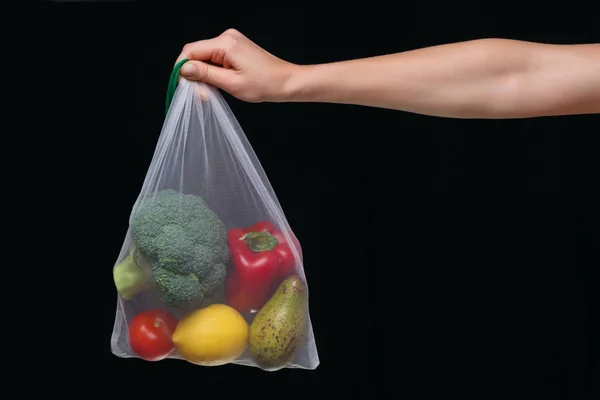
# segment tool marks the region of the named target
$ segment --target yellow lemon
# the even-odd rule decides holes
[[[192,363],[207,366],[214,366],[226,364],[238,358],[247,348],[249,328],[248,324],[241,314],[230,306],[223,304],[214,304],[194,311],[180,320],[172,338],[178,352],[183,358]]]

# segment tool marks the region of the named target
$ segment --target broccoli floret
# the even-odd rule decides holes
[[[154,245],[156,248],[156,259],[159,266],[168,270],[174,273],[183,274],[194,273],[196,267],[194,264],[194,255],[191,250],[194,248],[194,244],[188,232],[183,227],[176,225],[167,225],[162,228],[162,232],[154,239]]]
[[[155,282],[161,293],[162,299],[167,304],[177,307],[183,307],[192,306],[203,301],[204,297],[204,289],[200,283],[198,277],[192,273],[184,275],[174,273],[167,269],[163,268],[156,262],[153,268],[152,275]]]
[[[153,279],[162,294],[162,300],[169,305],[177,307],[193,307],[201,304],[205,297],[211,294],[220,287],[225,278],[226,272],[226,267],[222,264],[215,264],[211,274],[205,276],[201,279],[194,273],[182,274],[174,273],[167,269],[160,267],[158,263],[155,263],[152,271]]]
[[[150,280],[158,290],[163,301],[169,305],[182,308],[194,306],[218,289],[224,283],[229,253],[227,243],[227,229],[216,213],[209,208],[201,197],[168,189],[157,192],[154,196],[140,200],[133,211],[130,220],[131,236],[136,247],[143,256],[152,260],[151,274],[140,274],[139,280],[126,280],[130,285],[121,284],[119,292],[131,295],[139,292],[137,288],[145,289],[144,279]],[[115,283],[119,274],[115,269]]]

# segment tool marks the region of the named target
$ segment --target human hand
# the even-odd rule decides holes
[[[249,102],[282,101],[284,96],[286,82],[290,77],[297,66],[291,63],[278,58],[260,47],[235,29],[229,29],[217,37],[186,44],[177,59],[176,63],[184,59],[189,59],[181,68],[181,75],[189,80],[203,82],[217,87],[229,93],[238,99]]]

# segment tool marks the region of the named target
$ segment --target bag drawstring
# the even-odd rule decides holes
[[[177,88],[179,75],[180,74],[180,70],[182,66],[185,62],[189,61],[188,59],[184,59],[176,64],[171,74],[168,86],[166,100],[166,108],[165,113],[168,114],[169,108]]]

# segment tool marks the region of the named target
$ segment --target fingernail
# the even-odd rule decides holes
[[[182,65],[181,71],[182,75],[188,76],[194,74],[195,70],[195,66],[192,64],[186,63]]]

